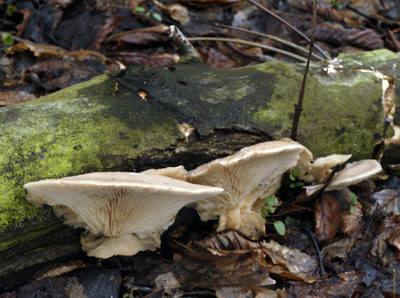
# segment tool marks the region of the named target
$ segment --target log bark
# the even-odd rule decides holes
[[[212,70],[193,60],[186,60],[172,67],[158,69],[146,66],[133,67],[123,71],[106,74],[31,102],[0,109],[0,281],[0,288],[7,286],[8,277],[18,271],[56,258],[67,257],[80,252],[78,232],[62,226],[48,208],[35,208],[25,200],[24,183],[49,178],[56,178],[97,171],[141,171],[149,168],[182,165],[189,169],[258,142],[289,136],[292,117],[304,70],[303,65],[275,61],[231,70]],[[372,52],[341,56],[340,68],[330,75],[326,70],[328,63],[312,64],[297,139],[312,151],[315,157],[336,153],[352,153],[354,159],[368,158],[372,155],[375,142],[374,135],[387,136],[393,135],[393,131],[385,125],[385,110],[382,105],[383,81],[377,73],[389,75],[397,84],[399,58],[397,54],[383,50]],[[72,244],[65,245],[67,239],[72,240]],[[398,116],[392,116],[394,124]]]

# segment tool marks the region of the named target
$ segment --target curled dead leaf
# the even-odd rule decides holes
[[[324,257],[324,255],[328,255],[330,260],[331,260],[337,257],[342,259],[346,259],[348,258],[348,254],[354,245],[356,241],[356,239],[354,238],[346,237],[341,239],[340,239],[328,245],[322,249],[321,253]]]
[[[388,214],[392,213],[394,215],[399,215],[400,213],[400,191],[396,189],[387,188],[380,191],[376,193],[372,196],[378,203],[386,212]]]
[[[282,245],[272,240],[270,241],[261,243],[263,250],[268,257],[267,262],[267,266],[270,273],[273,273],[289,279],[301,280],[308,283],[312,283],[320,279],[315,275],[318,270],[318,262],[310,256],[297,249],[292,249]]]
[[[348,209],[343,213],[342,218],[343,225],[342,230],[347,236],[354,238],[361,238],[362,220],[363,213],[362,212],[362,205],[357,201],[354,206],[354,212],[350,213],[349,209]]]
[[[313,212],[315,224],[315,231],[316,235],[320,241],[328,241],[332,239],[336,235],[340,228],[341,224],[341,210],[340,206],[334,197],[328,194],[324,193],[318,198],[316,200],[313,207]]]
[[[400,260],[400,215],[395,216],[386,217],[381,225],[377,230],[373,239],[370,251],[371,255],[379,258],[386,265],[392,261],[396,261]],[[393,254],[393,247],[396,249],[395,254]],[[388,242],[391,246],[387,246]]]
[[[189,12],[187,8],[182,5],[178,3],[175,4],[165,5],[160,2],[156,0],[154,0],[154,3],[162,9],[166,11],[170,14],[171,18],[176,21],[183,25],[189,22],[190,21]]]
[[[257,241],[250,240],[238,231],[232,230],[228,230],[230,231],[216,233],[212,237],[208,237],[204,239],[199,241],[194,242],[201,247],[205,248],[209,248],[223,250],[243,250],[260,249],[261,247],[260,243]]]

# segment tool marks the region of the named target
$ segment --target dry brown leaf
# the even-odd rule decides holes
[[[165,5],[160,2],[156,0],[152,1],[162,9],[167,11],[170,15],[172,19],[178,22],[183,25],[189,22],[190,20],[189,13],[186,7],[178,3],[169,5]]]
[[[169,38],[169,27],[161,24],[161,25],[152,26],[134,30],[125,31],[114,35],[107,39],[106,42],[117,42],[117,46],[122,46],[124,43],[142,45],[147,45],[164,42]]]
[[[34,95],[27,93],[23,91],[7,91],[3,92],[0,92],[0,106],[6,106],[20,103],[32,100],[37,98]]]
[[[370,251],[371,255],[379,258],[383,263],[387,265],[392,261],[396,261],[400,260],[400,247],[399,243],[400,227],[400,216],[399,215],[395,216],[392,216],[385,218],[383,223],[377,230],[373,239]],[[393,254],[393,249],[392,247],[393,245],[396,249],[395,254]],[[392,244],[388,247],[387,243]]]
[[[193,285],[212,289],[216,289],[224,287],[244,287],[251,288],[256,287],[262,284],[264,280],[268,279],[269,275],[265,262],[265,254],[261,249],[249,251],[234,251],[197,248],[189,248],[175,253],[173,258],[175,275],[181,283],[185,283]]]
[[[362,215],[363,217],[362,209],[362,205],[357,201],[355,205],[354,206],[354,211],[351,215],[349,208],[343,213],[342,218],[343,225],[342,230],[347,236],[354,238],[361,238],[362,236],[361,232],[362,226]]]
[[[385,210],[387,214],[399,215],[400,213],[400,191],[395,189],[387,188],[389,189],[384,189],[374,194],[373,195],[372,197],[377,200],[378,204]]]
[[[259,249],[262,247],[258,241],[249,240],[248,238],[238,231],[232,230],[217,233],[212,236],[199,241],[194,241],[197,245],[203,248],[209,248],[223,250],[246,250]]]
[[[303,253],[297,249],[291,249],[272,240],[269,242],[261,242],[264,251],[271,260],[267,260],[268,271],[286,278],[304,281],[308,283],[312,283],[320,279],[315,275],[318,270],[318,262],[307,254]]]
[[[328,255],[330,260],[331,260],[337,257],[342,259],[346,259],[348,258],[348,254],[354,245],[356,241],[356,239],[355,238],[345,237],[330,244],[323,248],[321,252],[322,255]]]
[[[31,51],[36,57],[41,58],[49,58],[53,57],[62,58],[68,58],[80,61],[86,59],[93,57],[97,58],[101,63],[105,63],[107,59],[105,56],[98,52],[94,51],[87,50],[83,50],[69,51],[57,46],[45,44],[36,44],[29,42],[21,42],[14,45],[6,54],[11,56],[17,52],[22,52]]]
[[[232,59],[228,56],[218,51],[213,48],[203,47],[199,47],[198,50],[204,62],[204,64],[211,68],[216,69],[227,69],[231,68],[238,67],[238,64]]]
[[[319,3],[317,7],[317,15],[324,19],[324,20],[339,23],[344,23],[344,19],[342,15],[338,10],[334,9],[327,5],[323,3]],[[296,8],[300,10],[307,11],[311,13],[312,13],[313,9],[313,5],[311,1],[302,1]]]
[[[340,228],[341,222],[341,211],[340,207],[338,203],[334,197],[328,194],[324,193],[318,198],[316,200],[313,207],[313,212],[315,223],[315,231],[316,235],[320,241],[328,241],[332,239],[336,235]]]
[[[197,286],[215,289],[226,287],[237,287],[252,288],[262,285],[264,281],[268,280],[268,272],[265,259],[266,255],[258,242],[249,240],[239,232],[231,230],[232,231],[221,232],[203,240],[194,242],[201,247],[177,247],[177,251],[174,255],[174,260],[175,274],[182,283],[188,283]]]

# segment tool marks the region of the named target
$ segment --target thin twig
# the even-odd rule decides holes
[[[302,228],[310,237],[316,249],[318,257],[320,273],[320,275],[322,278],[325,274],[325,272],[323,264],[322,255],[317,242],[313,234],[308,227],[304,226],[302,226]]]
[[[311,39],[299,30],[276,14],[262,5],[258,3],[253,0],[246,0],[250,3],[254,5],[260,9],[261,10],[267,13],[286,26],[298,34],[303,38],[309,42],[311,45]],[[315,48],[322,54],[324,58],[330,60],[331,58],[328,54],[323,51],[318,45],[315,45]]]
[[[293,58],[298,60],[302,62],[307,62],[307,59],[305,58],[290,52],[273,47],[265,45],[258,43],[248,41],[239,39],[224,38],[216,37],[192,37],[187,39],[192,42],[195,41],[217,41],[230,42],[240,44],[242,44],[254,47],[258,47],[269,51],[273,51]]]
[[[309,50],[296,44],[277,37],[275,36],[262,33],[238,27],[235,27],[222,24],[216,24],[215,26],[229,29],[247,33],[255,35],[266,38],[270,40],[275,41],[287,46],[295,49],[299,51],[308,55]],[[314,53],[312,55],[315,59],[319,60],[321,61],[326,59]]]
[[[306,83],[309,66],[311,58],[311,54],[313,50],[315,33],[316,24],[317,10],[318,0],[313,0],[313,21],[311,37],[309,52],[308,58],[304,74],[297,105],[295,103],[295,112],[293,117],[293,121],[291,133],[290,137],[293,141],[297,139],[297,131],[301,113],[302,111],[302,107],[305,90]]]

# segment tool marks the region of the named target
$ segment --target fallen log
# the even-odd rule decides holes
[[[56,178],[97,171],[137,171],[168,166],[184,165],[188,169],[261,141],[288,137],[304,69],[303,65],[276,61],[229,70],[211,70],[195,60],[187,60],[169,68],[135,67],[102,75],[91,80],[65,89],[35,101],[0,109],[0,282],[1,289],[19,282],[16,278],[10,285],[10,276],[23,269],[32,268],[44,262],[81,253],[78,241],[79,232],[61,225],[49,208],[35,208],[26,201],[23,184],[47,178]],[[388,93],[399,94],[394,87],[400,74],[398,54],[384,50],[340,56],[341,62],[312,64],[307,84],[302,116],[299,125],[298,140],[312,151],[315,157],[336,153],[353,154],[353,159],[369,158],[373,154],[376,136],[393,136],[393,129],[387,125],[388,118],[394,128],[397,121],[395,96],[390,97]],[[388,103],[382,106],[382,100]]]

